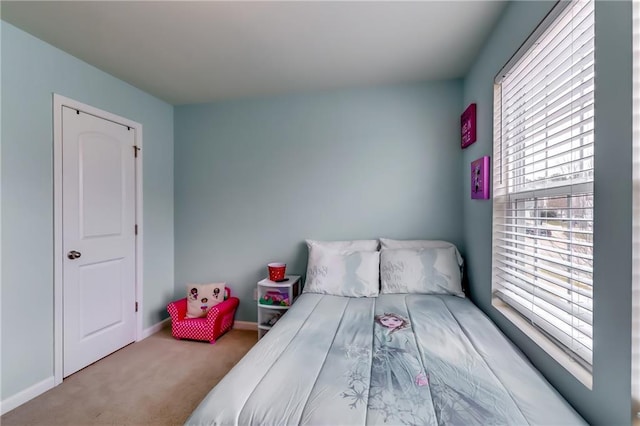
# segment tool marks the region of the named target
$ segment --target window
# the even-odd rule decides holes
[[[594,1],[572,1],[559,3],[496,78],[494,100],[494,178],[492,287],[495,305],[515,313],[587,369],[591,369],[593,342],[592,326],[593,210],[594,123]]]

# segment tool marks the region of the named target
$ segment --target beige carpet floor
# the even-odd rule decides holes
[[[183,423],[208,392],[244,355],[257,342],[257,331],[233,330],[225,334],[213,345],[205,342],[179,341],[171,337],[169,327],[139,342],[130,345],[70,376],[60,385],[0,417],[1,426],[20,425],[67,425],[71,426],[98,425],[176,425]]]

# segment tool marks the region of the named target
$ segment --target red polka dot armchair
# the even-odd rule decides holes
[[[187,318],[187,299],[185,298],[172,302],[167,305],[167,310],[170,314],[172,326],[172,335],[177,339],[186,339],[207,341],[212,344],[215,343],[216,339],[233,327],[235,313],[239,303],[239,298],[231,296],[230,288],[225,288],[225,300],[212,307],[208,312],[205,317],[197,318]]]

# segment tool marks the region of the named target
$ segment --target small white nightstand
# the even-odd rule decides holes
[[[276,282],[270,280],[266,278],[258,282],[257,292],[258,320],[258,339],[262,338],[264,335],[290,307],[301,292],[301,287],[300,276],[290,275],[285,276],[286,281]],[[273,304],[267,304],[265,300],[272,300]],[[288,304],[284,304],[279,299],[288,301]]]

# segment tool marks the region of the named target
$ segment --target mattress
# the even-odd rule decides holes
[[[374,298],[353,298],[306,293],[301,295],[288,312],[218,384],[204,399],[185,423],[192,425],[277,425],[300,424],[323,425],[374,425],[417,424],[421,425],[558,424],[586,424],[583,420],[480,310],[468,300],[454,296],[387,294]]]

